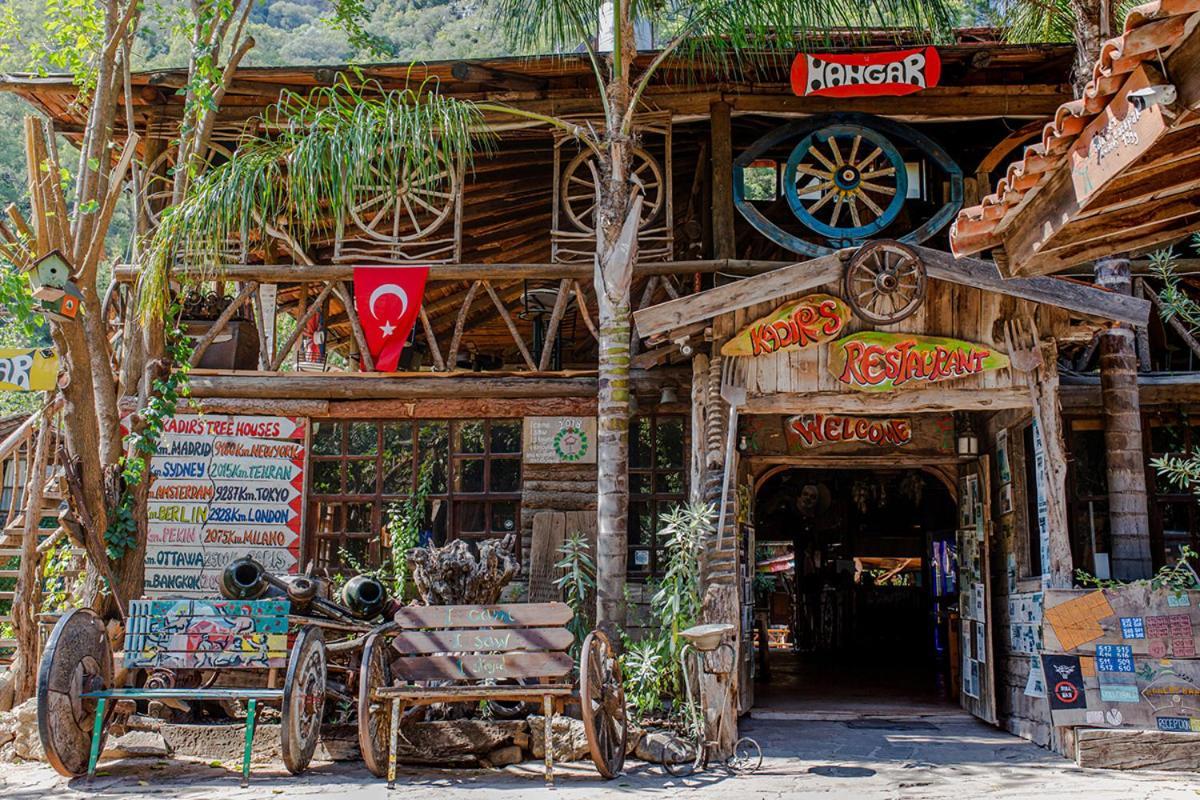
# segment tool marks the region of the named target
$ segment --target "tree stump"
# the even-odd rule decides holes
[[[423,605],[484,605],[497,603],[504,587],[519,574],[520,569],[515,552],[516,538],[514,534],[508,534],[501,539],[477,542],[475,555],[465,540],[455,540],[441,547],[425,547],[412,549],[407,555],[408,566]]]

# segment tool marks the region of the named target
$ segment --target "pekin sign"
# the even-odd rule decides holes
[[[866,331],[843,338],[832,344],[829,359],[829,370],[837,380],[856,390],[880,392],[919,386],[967,377],[1010,366],[1008,356],[982,345],[948,338]]]
[[[901,96],[937,86],[940,77],[941,63],[937,49],[932,46],[901,51],[836,54],[798,54],[793,62],[791,73],[791,83],[794,93],[799,96],[856,97],[873,96]]]
[[[814,294],[786,304],[770,314],[755,321],[721,347],[721,354],[727,356],[761,356],[783,351],[800,349],[830,341],[844,329],[850,318],[850,308],[841,300],[828,294]]]

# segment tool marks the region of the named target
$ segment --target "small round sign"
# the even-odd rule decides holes
[[[1076,686],[1068,681],[1061,681],[1054,686],[1054,693],[1057,700],[1065,704],[1073,704],[1079,700],[1080,694]]]
[[[581,427],[572,425],[562,428],[556,435],[552,444],[556,453],[563,461],[573,462],[580,460],[588,452],[588,436]]]

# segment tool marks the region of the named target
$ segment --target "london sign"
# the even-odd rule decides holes
[[[1008,356],[984,345],[948,338],[866,331],[837,340],[830,347],[829,370],[838,381],[856,390],[878,392],[925,386],[929,384],[969,377],[1009,366]]]
[[[830,341],[844,329],[851,316],[850,308],[841,299],[825,294],[814,294],[786,304],[770,314],[754,321],[722,347],[721,354],[727,356],[761,356],[789,350],[797,350]]]

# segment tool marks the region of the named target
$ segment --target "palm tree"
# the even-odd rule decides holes
[[[597,176],[595,287],[599,308],[597,620],[610,633],[625,622],[624,591],[627,553],[628,463],[632,268],[637,259],[637,230],[643,200],[631,167],[635,138],[634,121],[648,87],[660,69],[698,63],[727,72],[740,63],[778,63],[801,47],[828,42],[830,33],[903,25],[932,35],[952,27],[948,0],[499,0],[494,5],[495,20],[516,51],[583,51],[594,73],[604,124],[597,130],[505,105],[471,104],[440,96],[431,86],[367,97],[344,84],[320,95],[337,110],[329,114],[307,99],[287,95],[279,107],[281,118],[297,113],[301,122],[286,125],[278,138],[243,147],[230,162],[199,183],[165,223],[146,274],[162,288],[175,243],[203,243],[214,253],[230,233],[248,233],[264,219],[288,218],[304,223],[345,209],[359,170],[370,164],[377,177],[399,180],[402,168],[424,169],[432,148],[460,158],[491,139],[482,131],[482,113],[509,114],[541,121],[570,133],[592,152]],[[660,33],[661,47],[645,67],[636,65],[635,22],[645,21]],[[599,48],[594,37],[601,16],[611,20],[611,43]],[[397,146],[401,155],[379,173],[373,163]],[[294,178],[283,195],[276,190],[284,163]]]

